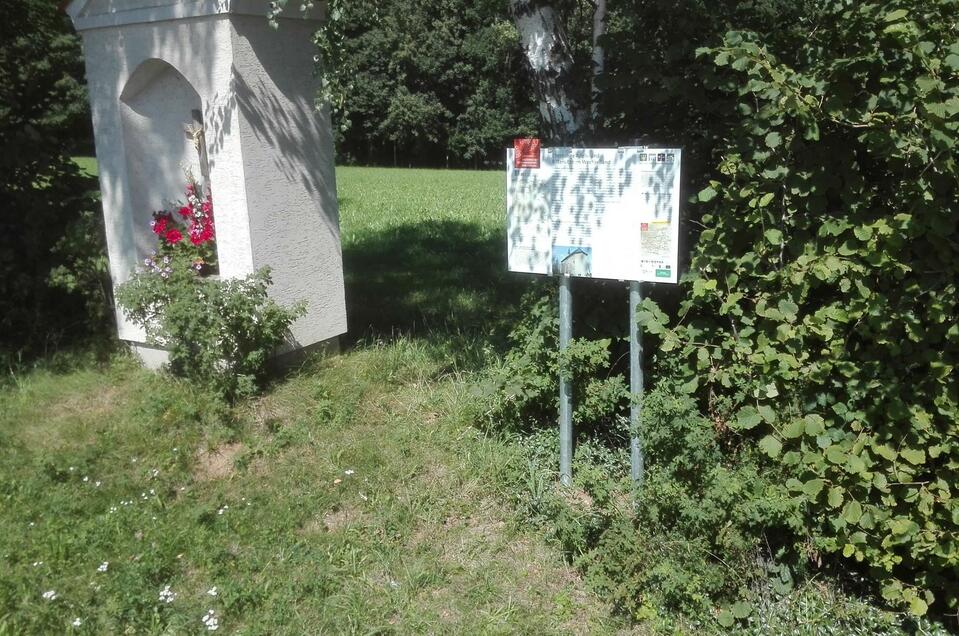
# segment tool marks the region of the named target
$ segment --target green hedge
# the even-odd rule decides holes
[[[952,0],[903,0],[862,3],[834,0],[788,66],[752,34],[730,32],[721,46],[699,51],[716,65],[716,85],[739,94],[740,123],[731,130],[713,181],[698,193],[703,228],[684,285],[688,294],[674,323],[649,300],[638,315],[643,326],[661,339],[661,349],[687,360],[683,372],[710,418],[739,432],[789,471],[788,490],[804,506],[819,549],[862,563],[881,584],[883,597],[918,614],[956,609],[959,598],[959,504],[952,492],[959,477],[959,388],[956,367],[959,351],[959,248],[956,147],[959,107],[959,3]]]

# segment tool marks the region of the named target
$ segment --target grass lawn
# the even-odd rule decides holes
[[[121,356],[106,364],[82,363],[10,377],[0,388],[0,633],[196,633],[208,630],[214,615],[218,631],[229,633],[605,633],[622,629],[556,550],[523,524],[508,502],[519,456],[515,446],[482,435],[472,425],[481,406],[471,392],[472,380],[504,328],[526,280],[505,274],[503,176],[497,173],[342,168],[338,171],[351,329],[344,354],[313,359],[257,399],[228,409],[185,384],[143,371]]]

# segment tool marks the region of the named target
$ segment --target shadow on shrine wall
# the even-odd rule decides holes
[[[433,220],[393,226],[387,230],[362,236],[343,249],[347,303],[350,330],[344,343],[349,347],[363,339],[397,336],[455,338],[474,335],[492,338],[494,345],[502,345],[509,330],[518,318],[520,299],[532,280],[542,277],[507,272],[505,236],[475,224],[450,220]]]

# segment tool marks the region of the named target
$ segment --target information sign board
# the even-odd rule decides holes
[[[603,149],[575,148],[538,148],[538,167],[523,167],[534,162],[517,161],[517,146],[507,151],[508,262],[509,271],[639,281],[677,283],[681,149],[634,147]]]

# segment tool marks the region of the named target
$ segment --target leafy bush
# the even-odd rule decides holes
[[[595,331],[584,337],[574,338],[564,355],[559,354],[559,327],[556,291],[536,287],[523,298],[524,317],[510,334],[511,348],[502,364],[491,372],[484,389],[490,400],[486,416],[489,424],[495,429],[531,430],[556,421],[558,405],[558,379],[561,366],[569,370],[574,392],[573,421],[579,432],[615,429],[629,406],[629,393],[623,375],[611,372],[613,338],[595,338]]]
[[[778,573],[782,567],[781,594],[791,590],[792,573],[786,562],[800,553],[803,533],[801,514],[774,471],[765,470],[762,458],[749,448],[730,445],[724,434],[698,413],[695,403],[663,385],[647,395],[643,410],[643,441],[648,467],[644,485],[636,501],[634,514],[619,515],[580,563],[591,585],[609,598],[621,610],[636,618],[650,619],[676,613],[709,626],[717,606],[751,598],[750,589],[754,582],[769,577],[767,563]]]
[[[267,296],[267,289],[271,283],[268,268],[242,279],[220,280],[199,275],[194,258],[185,251],[147,260],[147,269],[138,272],[117,290],[117,300],[129,318],[146,330],[148,343],[169,350],[169,368],[172,373],[211,388],[229,398],[253,393],[262,378],[270,356],[284,341],[292,322],[305,312],[303,305],[285,309]]]
[[[674,327],[655,304],[648,301],[638,317],[650,333],[660,336],[662,349],[686,359],[685,378],[694,382],[710,418],[737,431],[789,471],[787,487],[795,503],[803,505],[818,549],[838,553],[867,567],[887,599],[922,615],[934,601],[939,612],[959,606],[959,501],[953,493],[959,473],[959,325],[959,228],[959,168],[956,161],[956,133],[959,128],[959,3],[947,0],[904,0],[856,3],[834,0],[826,4],[824,18],[786,64],[752,34],[729,32],[722,47],[701,50],[720,69],[722,82],[739,95],[740,124],[732,129],[714,180],[699,193],[704,227],[685,283],[688,295]]]
[[[699,617],[747,595],[755,578],[769,575],[759,557],[782,562],[787,582],[792,580],[789,565],[801,564],[802,516],[775,471],[769,471],[770,460],[699,414],[693,400],[678,393],[665,378],[644,400],[642,431],[647,461],[646,483],[635,509],[629,474],[627,409],[631,400],[621,370],[615,366],[609,338],[575,340],[564,362],[558,353],[556,295],[536,289],[525,299],[525,317],[510,334],[514,346],[489,382],[488,425],[518,434],[528,460],[515,477],[519,508],[545,531],[583,569],[590,583],[622,611],[641,620],[678,612],[685,617]],[[572,490],[557,490],[558,442],[556,426],[557,378],[561,363],[569,364],[574,377],[576,436]],[[583,296],[590,297],[596,290],[586,288]]]

